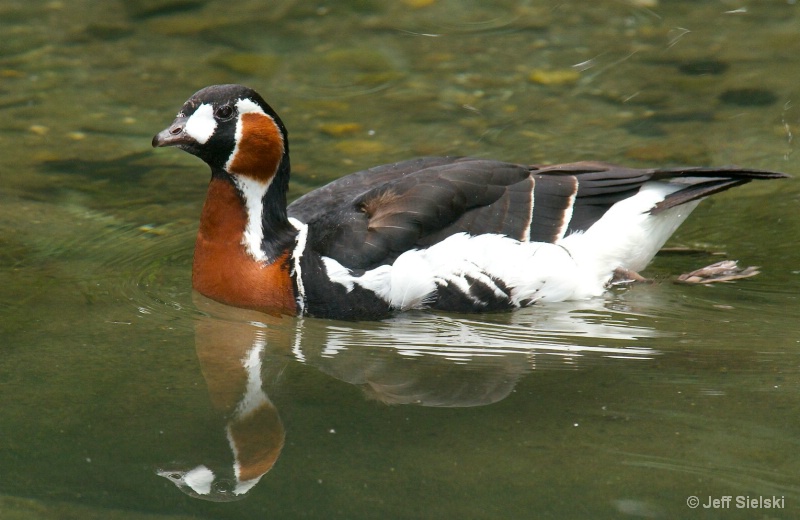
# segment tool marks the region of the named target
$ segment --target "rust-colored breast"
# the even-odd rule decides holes
[[[297,310],[294,289],[290,274],[290,251],[286,252],[268,264],[260,263],[247,253],[242,242],[247,217],[242,202],[233,185],[223,180],[212,179],[201,217],[195,248],[192,278],[195,290],[212,299],[233,306],[255,309],[273,314],[296,314]]]

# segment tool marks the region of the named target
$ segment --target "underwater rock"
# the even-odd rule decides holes
[[[742,88],[738,89],[730,89],[720,94],[719,99],[722,103],[730,105],[745,107],[750,106],[768,106],[774,104],[778,99],[777,95],[768,90],[759,88]]]
[[[435,3],[435,0],[402,0],[402,4],[409,7],[413,9],[417,9],[430,6]]]
[[[201,7],[205,2],[202,0],[129,0],[124,3],[125,8],[130,16],[134,18],[143,18],[160,15],[189,10]]]
[[[729,64],[722,61],[710,59],[700,60],[696,60],[688,61],[678,64],[678,70],[685,75],[718,75],[722,74],[728,70]]]
[[[318,126],[319,130],[323,133],[333,137],[339,137],[350,134],[354,134],[363,131],[363,127],[361,124],[354,122],[341,122],[339,123],[323,123]]]
[[[133,28],[130,24],[109,22],[93,22],[73,31],[68,37],[68,41],[81,43],[93,41],[113,41],[121,39],[133,33]]]
[[[704,111],[682,111],[680,112],[660,112],[644,117],[634,119],[623,124],[622,127],[632,134],[647,137],[663,137],[669,134],[663,125],[671,123],[705,122],[713,122],[715,118],[713,113]]]
[[[575,69],[535,69],[529,74],[528,79],[533,83],[549,86],[565,86],[575,84],[580,78],[580,72]]]

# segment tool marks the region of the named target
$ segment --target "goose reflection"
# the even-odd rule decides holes
[[[321,321],[309,323],[298,329],[293,356],[340,380],[361,387],[367,396],[388,404],[413,404],[431,407],[466,407],[487,405],[500,401],[509,395],[523,375],[537,368],[573,368],[587,355],[621,358],[648,359],[658,354],[653,349],[631,346],[620,347],[580,346],[573,343],[581,336],[595,343],[599,338],[632,340],[656,334],[653,330],[621,323],[615,324],[593,320],[598,315],[577,313],[566,312],[561,307],[529,313],[494,316],[501,322],[477,321],[453,316],[407,313],[390,320],[374,323],[345,324]]]
[[[265,325],[256,321],[234,321],[229,319],[231,310],[220,305],[216,316],[204,316],[195,323],[195,342],[197,355],[214,411],[226,424],[219,434],[227,440],[229,457],[212,457],[199,465],[187,467],[175,465],[158,469],[157,474],[170,480],[187,495],[213,501],[230,501],[240,499],[273,467],[283,447],[285,436],[284,428],[277,410],[265,391],[263,376],[271,373],[272,366],[265,369],[264,364],[267,346]],[[263,318],[262,314],[237,311],[236,319]],[[207,302],[199,302],[201,307],[211,305]]]
[[[506,398],[524,375],[534,370],[576,368],[582,359],[599,357],[649,359],[659,353],[646,347],[625,345],[620,347],[596,346],[603,339],[631,341],[657,334],[653,329],[611,317],[607,310],[601,316],[596,303],[580,310],[571,305],[569,312],[558,306],[537,309],[535,313],[518,313],[473,321],[462,316],[406,313],[382,322],[351,323],[325,320],[283,318],[227,307],[197,295],[196,304],[204,314],[195,323],[196,351],[213,407],[226,423],[220,434],[228,441],[228,459],[157,470],[157,474],[170,480],[189,496],[208,500],[227,501],[243,498],[276,463],[284,443],[285,433],[278,411],[266,392],[280,384],[278,376],[287,363],[298,362],[309,365],[338,380],[360,387],[368,398],[392,405],[407,404],[431,407],[467,407],[488,405]]]

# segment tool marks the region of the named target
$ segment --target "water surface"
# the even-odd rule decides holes
[[[751,184],[705,201],[668,245],[693,248],[694,254],[662,254],[646,272],[656,283],[612,291],[594,302],[551,305],[491,316],[412,313],[374,324],[274,318],[223,308],[191,294],[189,272],[196,222],[209,174],[197,160],[174,150],[151,150],[149,144],[190,94],[209,83],[242,82],[259,90],[289,126],[293,156],[292,198],[348,172],[421,154],[465,154],[534,163],[598,159],[645,167],[681,164],[738,164],[799,174],[800,96],[797,7],[794,2],[536,1],[459,2],[446,0],[352,1],[338,3],[172,0],[15,2],[0,4],[0,347],[0,517],[5,518],[658,518],[792,518],[800,514],[800,354],[800,262],[797,182]],[[675,285],[676,275],[725,258],[762,268],[753,279],[715,286]],[[205,496],[235,501],[207,501],[185,494],[170,482],[201,466],[229,478]],[[779,510],[688,508],[688,496],[705,502],[725,495],[784,498]],[[236,496],[231,437],[256,480]],[[242,418],[241,401],[249,402],[254,413]]]

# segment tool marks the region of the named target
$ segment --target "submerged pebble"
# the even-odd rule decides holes
[[[727,71],[729,67],[728,63],[718,60],[709,59],[705,60],[694,60],[681,63],[678,66],[678,70],[682,73],[688,75],[720,75]]]
[[[403,5],[416,9],[420,8],[427,7],[435,3],[435,0],[402,0]]]
[[[344,135],[353,134],[362,131],[363,127],[361,124],[354,122],[344,122],[342,123],[328,123],[320,124],[318,128],[321,132],[333,137],[339,137]]]
[[[528,76],[529,81],[537,84],[551,86],[563,86],[575,84],[580,78],[580,72],[574,69],[534,69]]]
[[[72,32],[68,38],[71,42],[109,41],[114,41],[133,34],[133,27],[129,24],[123,23],[103,22],[92,22]]]
[[[645,137],[663,137],[667,135],[667,131],[663,128],[662,124],[650,118],[640,118],[635,120],[627,121],[620,126],[631,134]]]
[[[751,106],[755,107],[760,106],[766,106],[774,104],[778,98],[776,94],[768,90],[759,88],[741,88],[739,89],[730,89],[720,94],[719,99],[722,103],[737,106]]]
[[[141,18],[166,14],[200,7],[205,3],[201,0],[128,0],[123,4],[130,16],[137,18]]]
[[[44,136],[48,134],[50,130],[49,127],[42,125],[36,124],[29,126],[28,130],[32,133],[39,136]]]

